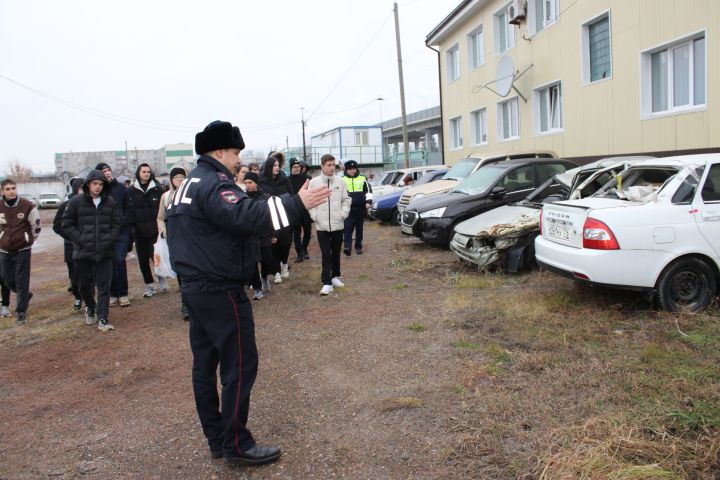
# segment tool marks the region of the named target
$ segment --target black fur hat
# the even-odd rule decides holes
[[[344,166],[344,170],[346,171],[351,168],[358,169],[358,165],[357,161],[353,160],[349,160],[345,162]]]
[[[203,131],[196,134],[195,141],[195,152],[200,155],[216,150],[232,148],[243,150],[245,146],[242,136],[238,127],[234,126],[229,122],[216,120],[207,125]]]
[[[244,178],[246,180],[251,180],[257,184],[261,183],[260,182],[259,177],[256,173],[252,172],[246,172]]]

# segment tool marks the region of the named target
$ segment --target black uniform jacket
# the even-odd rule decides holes
[[[168,242],[172,267],[182,278],[182,292],[187,293],[216,292],[230,288],[241,287],[253,277],[258,257],[258,237],[269,235],[296,220],[305,209],[298,196],[272,197],[268,200],[252,200],[234,183],[232,175],[228,169],[212,157],[203,155],[198,160],[197,166],[175,192],[167,211],[167,224]]]

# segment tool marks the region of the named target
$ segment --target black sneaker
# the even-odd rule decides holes
[[[302,263],[304,260],[303,256],[299,254],[298,254],[295,259],[295,263]]]
[[[24,325],[26,322],[26,312],[17,312],[17,316],[16,323],[18,325]]]
[[[351,249],[349,248],[345,248],[343,251],[346,256],[350,256],[351,254]]]
[[[76,311],[80,311],[82,307],[82,300],[78,299],[75,299],[73,305],[73,310]]]
[[[356,253],[357,255],[361,255],[363,254],[363,250],[360,246],[360,248],[356,248]]]
[[[310,257],[306,249],[303,253],[303,259],[305,260],[309,260],[310,258]]]

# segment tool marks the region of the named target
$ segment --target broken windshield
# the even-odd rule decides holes
[[[654,196],[667,180],[677,173],[677,168],[672,167],[651,166],[645,167],[630,168],[611,179],[592,196],[644,202],[650,200]]]

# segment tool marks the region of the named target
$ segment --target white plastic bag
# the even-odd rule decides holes
[[[172,270],[169,255],[169,250],[167,241],[163,236],[159,236],[157,241],[154,245],[154,259],[155,275],[162,277],[167,277],[176,278],[176,273]]]

